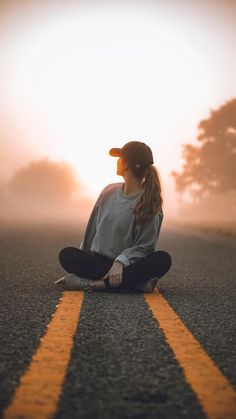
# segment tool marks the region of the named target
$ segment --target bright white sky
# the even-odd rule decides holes
[[[162,2],[146,1],[135,2],[90,2],[58,2],[59,6],[50,1],[42,8],[42,2],[22,2],[5,2],[2,10],[0,76],[1,91],[0,106],[1,161],[0,178],[10,176],[16,168],[31,160],[46,157],[57,161],[66,160],[74,166],[81,181],[86,185],[88,192],[96,196],[106,184],[124,180],[116,175],[116,160],[108,155],[109,149],[134,139],[144,141],[152,148],[156,166],[161,174],[166,200],[173,210],[175,201],[173,180],[170,176],[171,170],[180,170],[182,165],[181,154],[181,144],[195,141],[199,121],[209,116],[210,109],[215,109],[236,95],[235,29],[233,25],[232,13],[235,9],[230,2],[200,2],[171,1],[168,7]]]

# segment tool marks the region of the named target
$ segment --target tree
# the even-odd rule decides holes
[[[37,206],[40,204],[52,205],[65,204],[69,201],[72,193],[77,190],[78,185],[75,179],[75,175],[71,167],[66,163],[52,162],[46,159],[42,159],[42,160],[30,162],[28,166],[18,169],[8,184],[9,190],[14,193],[14,196],[19,200],[24,201],[25,205]]]
[[[231,192],[236,193],[236,99],[232,99],[216,110],[211,110],[210,118],[200,121],[198,126],[199,132],[197,139],[200,143],[199,147],[184,143],[182,155],[185,161],[182,172],[178,174],[175,170],[170,173],[175,179],[176,190],[181,193],[188,189],[192,195],[197,198],[218,193],[227,193]]]

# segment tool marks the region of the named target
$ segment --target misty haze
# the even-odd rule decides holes
[[[175,186],[175,191],[178,196],[178,204],[175,216],[168,212],[172,197],[168,193],[163,182],[164,195],[167,199],[167,205],[164,199],[164,210],[167,216],[167,222],[181,224],[195,225],[201,227],[212,227],[218,231],[236,232],[236,99],[232,99],[224,104],[218,109],[212,111],[208,118],[200,121],[198,126],[199,134],[197,138],[198,145],[186,144],[182,145],[183,168],[180,173],[173,170],[170,175],[174,178]],[[60,222],[86,224],[96,199],[86,194],[86,187],[79,181],[75,171],[69,162],[56,162],[45,158],[41,160],[32,161],[24,166],[17,169],[8,181],[2,181],[0,188],[1,199],[0,216],[1,222],[49,222],[56,223]]]
[[[236,63],[235,56],[236,34],[236,0],[78,0],[0,0],[0,369],[0,419],[21,419],[92,419],[226,419],[236,418],[236,364],[235,359],[236,333],[235,275],[236,269]]]

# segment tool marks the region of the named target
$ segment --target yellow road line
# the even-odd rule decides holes
[[[206,415],[210,419],[232,419],[236,417],[236,403],[235,392],[226,378],[219,370],[211,358],[207,354],[179,317],[171,307],[163,296],[157,291],[152,294],[143,294],[147,303],[165,335],[168,343],[172,349],[177,360],[183,369],[185,374],[186,380],[191,386],[197,397]]]
[[[40,345],[37,351],[33,357],[30,366],[22,377],[19,385],[10,404],[5,411],[4,419],[24,418],[25,419],[41,419],[52,418],[56,411],[58,402],[68,363],[70,359],[73,342],[73,336],[75,332],[84,296],[83,292],[74,291],[64,292],[64,293],[49,325],[46,333],[41,339]]]

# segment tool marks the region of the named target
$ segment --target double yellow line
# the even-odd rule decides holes
[[[55,415],[68,363],[70,359],[74,333],[76,329],[84,296],[83,292],[73,291],[63,293],[61,300],[44,336],[41,340],[38,350],[32,358],[31,364],[22,377],[20,384],[16,390],[11,403],[5,411],[4,419],[49,419]],[[236,415],[236,405],[235,392],[227,380],[168,303],[160,293],[156,292],[152,294],[144,294],[144,298],[164,333],[167,341],[184,372],[187,381],[195,393],[208,419],[234,419]]]

